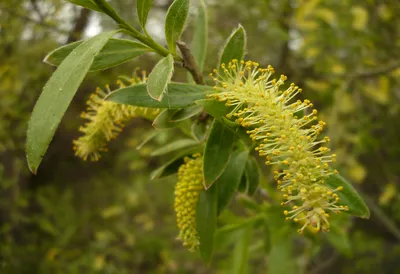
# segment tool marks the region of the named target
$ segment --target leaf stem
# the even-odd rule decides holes
[[[145,44],[153,49],[158,53],[163,56],[167,56],[170,52],[152,39],[149,35],[144,35],[129,25],[125,20],[121,18],[109,3],[105,0],[93,0],[101,10],[113,19],[119,26],[119,27],[123,29],[123,32],[129,35]],[[183,58],[178,55],[174,54],[173,56],[176,61],[183,61]]]

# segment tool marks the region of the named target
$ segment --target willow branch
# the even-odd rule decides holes
[[[385,67],[383,67],[367,71],[363,71],[356,74],[355,77],[356,78],[365,78],[372,77],[388,73],[398,68],[400,68],[400,62],[395,62],[391,64],[390,64]]]
[[[193,55],[188,47],[184,42],[178,41],[176,43],[180,50],[182,54],[183,58],[183,67],[185,68],[189,71],[193,78],[197,85],[198,84],[203,85],[204,81],[201,73],[199,67],[198,67]]]

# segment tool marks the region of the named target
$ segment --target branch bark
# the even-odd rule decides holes
[[[391,64],[390,64],[385,67],[383,67],[367,71],[362,71],[358,73],[353,77],[355,78],[365,78],[377,76],[388,73],[398,68],[400,68],[400,62],[395,62]]]
[[[74,28],[72,30],[69,34],[67,41],[67,44],[80,40],[81,40],[82,35],[87,25],[89,20],[89,16],[91,12],[90,10],[84,8],[82,9],[81,9],[80,13],[76,21],[75,22]]]
[[[191,52],[187,45],[184,42],[178,41],[176,43],[180,50],[182,54],[183,58],[183,67],[187,69],[189,71],[193,78],[197,85],[198,84],[203,85],[204,83],[203,77]]]

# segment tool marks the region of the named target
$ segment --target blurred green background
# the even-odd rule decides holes
[[[0,273],[233,273],[230,242],[222,243],[210,265],[204,264],[197,253],[190,253],[175,239],[178,233],[173,214],[173,189],[176,177],[150,181],[148,174],[166,159],[148,157],[154,145],[162,145],[167,137],[162,135],[138,152],[135,148],[152,123],[139,119],[133,120],[118,140],[111,143],[109,152],[97,163],[85,162],[73,155],[72,140],[79,135],[78,128],[83,122],[79,116],[90,93],[108,83],[114,88],[119,74],[131,75],[136,67],[150,71],[158,56],[147,55],[115,68],[88,75],[63,120],[36,176],[29,173],[24,156],[25,133],[30,112],[44,85],[54,69],[42,61],[48,52],[59,46],[95,35],[101,31],[116,28],[108,18],[60,0],[1,0],[0,5]],[[271,266],[272,260],[279,265],[295,264],[287,273],[400,273],[400,229],[400,142],[400,2],[396,0],[337,1],[333,0],[283,0],[208,0],[209,18],[209,45],[205,69],[207,73],[213,69],[223,42],[240,22],[248,34],[247,58],[271,66],[304,89],[302,96],[312,101],[328,125],[327,135],[331,137],[333,150],[338,156],[337,168],[362,194],[371,210],[371,220],[347,219],[338,226],[345,236],[336,241],[317,234],[314,241],[304,242],[301,237],[291,243],[288,257],[272,246],[273,254],[259,251],[264,232],[258,231],[250,242],[247,273],[283,273]],[[171,1],[155,0],[148,23],[149,32],[162,43],[165,13]],[[135,10],[135,0],[110,0],[111,4],[134,26],[138,26]],[[182,39],[190,44],[193,28],[191,21],[196,14],[196,1],[192,0],[190,20]],[[175,81],[185,81],[185,71],[177,69]],[[276,185],[266,170],[266,182],[273,189]],[[244,235],[233,233],[227,236],[234,240]]]

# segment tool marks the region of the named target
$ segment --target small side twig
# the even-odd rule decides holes
[[[385,67],[383,67],[367,71],[362,71],[356,74],[355,77],[356,78],[365,78],[372,77],[388,73],[398,68],[400,68],[400,62],[395,62],[391,64],[390,64]]]
[[[176,43],[180,50],[182,54],[183,58],[183,67],[187,69],[193,77],[194,81],[198,84],[203,85],[204,81],[201,73],[191,52],[187,45],[184,42],[178,41]]]

